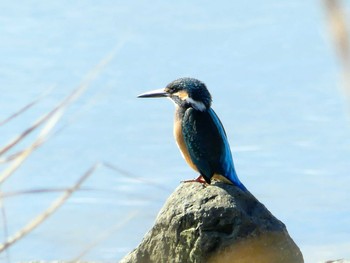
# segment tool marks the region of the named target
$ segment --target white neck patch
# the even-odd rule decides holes
[[[187,102],[195,109],[201,111],[205,111],[206,109],[206,107],[203,102],[198,101],[194,100],[191,98],[188,97],[184,100]]]

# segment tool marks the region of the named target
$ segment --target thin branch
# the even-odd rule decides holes
[[[96,100],[96,99],[95,95],[94,98],[89,100],[84,106],[85,107],[80,108],[78,112],[69,116],[68,122],[62,125],[45,138],[45,140],[42,140],[40,144],[35,145],[33,150],[34,150],[39,147],[47,141],[51,139],[56,136],[57,136],[78,119],[79,118],[81,114],[86,113],[91,106]],[[0,164],[5,163],[11,162],[12,161],[22,154],[25,150],[26,149],[22,149],[10,155],[6,156],[2,158],[0,156]]]
[[[54,115],[53,115],[48,119],[46,124],[42,129],[37,139],[18,156],[17,157],[0,175],[0,184],[1,184],[13,174],[21,165],[30,154],[40,145],[45,141],[45,138],[54,127],[55,125],[61,117],[63,113],[63,110],[59,110],[61,111],[56,111]]]
[[[171,192],[172,190],[157,182],[143,178],[125,170],[118,167],[112,164],[107,162],[103,162],[102,165],[107,168],[112,170],[126,177],[134,179],[134,180],[148,184],[160,189],[166,192]]]
[[[5,208],[4,201],[2,197],[0,197],[1,215],[2,220],[3,224],[3,229],[4,241],[5,241],[7,236],[8,236],[9,231],[8,230],[7,217]],[[10,254],[8,249],[6,252],[7,263],[8,262],[10,262]]]
[[[32,231],[47,219],[51,215],[59,209],[75,191],[79,189],[81,185],[99,166],[99,164],[95,164],[86,172],[83,175],[71,188],[67,189],[63,195],[55,200],[46,210],[37,216],[28,223],[20,230],[11,237],[10,237],[2,244],[0,244],[0,253],[5,250],[9,248],[9,247]]]
[[[0,150],[0,156],[8,151],[43,123],[48,122],[46,126],[43,128],[39,137],[34,143],[24,150],[18,154],[9,167],[0,174],[0,184],[4,182],[11,175],[15,172],[29,155],[37,148],[45,142],[48,138],[49,131],[54,128],[54,125],[50,125],[53,123],[56,124],[58,120],[61,116],[68,105],[77,99],[85,90],[93,80],[97,77],[100,72],[112,59],[121,46],[119,46],[99,63],[97,65],[87,76],[80,86],[76,89],[52,110],[37,121],[32,126],[27,129],[21,134]]]
[[[16,191],[10,192],[0,193],[0,198],[7,198],[19,196],[24,195],[36,194],[55,193],[64,192],[68,189],[66,188],[40,188],[36,189],[33,189]],[[95,190],[96,192],[96,189],[88,188],[80,188],[79,191],[90,191]]]
[[[25,112],[34,106],[46,97],[52,90],[52,88],[49,88],[49,89],[42,94],[42,95],[26,105],[25,106],[14,113],[7,118],[2,121],[0,121],[0,126],[2,126]]]
[[[12,148],[18,143],[34,131],[35,129],[48,120],[58,111],[63,109],[77,99],[89,86],[92,81],[95,80],[105,66],[109,63],[124,44],[124,42],[118,45],[114,50],[98,63],[93,70],[88,73],[86,77],[80,85],[70,94],[64,99],[55,107],[49,112],[40,118],[31,126],[11,141],[5,146],[0,150],[0,156],[7,152]]]

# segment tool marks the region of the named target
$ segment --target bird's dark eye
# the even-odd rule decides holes
[[[168,93],[172,94],[178,91],[179,90],[175,87],[168,87],[165,89]]]

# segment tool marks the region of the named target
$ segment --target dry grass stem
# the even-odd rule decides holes
[[[109,169],[110,169],[124,176],[135,180],[136,181],[142,182],[155,187],[164,191],[168,193],[171,192],[172,192],[172,190],[157,182],[143,178],[139,176],[133,174],[110,163],[106,162],[105,162],[101,164]]]
[[[8,198],[24,195],[36,194],[55,193],[64,192],[68,189],[66,188],[40,188],[36,189],[33,189],[17,191],[1,193],[0,191],[0,201],[2,197],[3,199]],[[80,188],[79,191],[83,191],[94,190],[90,188],[83,188],[85,189]]]
[[[5,241],[7,237],[9,232],[7,220],[6,211],[4,205],[4,203],[2,199],[0,199],[1,211],[2,224],[3,230],[3,235],[4,235],[2,240]],[[11,262],[10,258],[10,254],[9,250],[6,250],[5,252],[6,254],[4,258],[6,258],[7,262]]]
[[[113,58],[120,49],[121,49],[122,45],[118,45],[114,50],[98,63],[92,71],[90,71],[80,85],[70,94],[55,107],[49,112],[40,118],[30,127],[24,131],[19,135],[11,141],[7,145],[0,149],[0,156],[7,152],[37,128],[42,124],[47,121],[58,111],[63,110],[67,106],[76,100],[89,86],[93,80],[95,80],[102,70]]]
[[[67,108],[72,103],[82,95],[92,82],[100,73],[105,66],[109,63],[124,44],[124,42],[122,42],[109,54],[103,59],[86,75],[81,84],[51,110],[44,114],[29,127],[23,131],[8,143],[0,149],[1,162],[11,162],[0,174],[0,184],[10,177],[16,171],[32,152],[48,140],[53,133],[53,130]],[[25,236],[42,223],[60,207],[65,203],[65,202],[80,186],[97,168],[100,165],[95,165],[87,171],[73,187],[64,190],[63,195],[57,199],[42,213],[29,222],[20,230],[10,237],[5,233],[7,239],[4,243],[0,244],[0,252],[6,251],[13,244]],[[26,148],[8,156],[3,156],[7,153],[34,131],[40,127],[42,127],[36,139]],[[42,98],[39,98],[16,112],[0,123],[0,126],[5,124],[12,120],[32,107],[39,102]],[[5,209],[4,208],[3,203],[5,195],[1,193],[0,199],[5,232],[7,229]]]
[[[41,131],[37,139],[27,148],[18,155],[10,164],[0,175],[0,184],[1,184],[18,169],[27,157],[40,145],[44,142],[46,137],[49,133],[55,126],[55,125],[63,114],[62,110],[58,111],[56,111],[54,115],[53,115],[48,119],[46,124]]]
[[[19,116],[34,106],[46,97],[52,90],[52,88],[49,88],[48,90],[44,92],[41,96],[29,103],[22,108],[17,111],[4,120],[2,121],[0,121],[0,126],[2,126],[7,123],[14,119],[15,118]]]
[[[66,189],[65,193],[60,197],[55,200],[45,211],[37,216],[33,219],[25,226],[11,237],[10,237],[2,244],[0,244],[0,253],[7,249],[10,246],[25,236],[32,231],[38,226],[42,223],[59,208],[63,205],[66,201],[75,191],[79,189],[82,183],[99,167],[99,164],[95,164],[86,172],[84,174],[71,188]]]
[[[327,12],[329,28],[332,35],[334,44],[342,67],[343,85],[344,93],[348,101],[349,106],[350,104],[350,45],[349,34],[346,21],[346,17],[342,5],[342,1],[336,0],[324,0],[324,4]]]
[[[96,66],[92,71],[88,73],[85,79],[79,87],[78,87],[53,109],[49,112],[40,118],[30,127],[24,131],[1,149],[0,150],[0,156],[6,153],[16,145],[22,140],[44,123],[48,122],[48,124],[42,129],[41,133],[36,141],[31,145],[25,149],[19,152],[12,155],[8,158],[2,158],[0,162],[6,162],[10,160],[13,161],[10,166],[6,168],[4,172],[1,173],[0,178],[0,184],[4,182],[14,171],[18,169],[23,162],[32,152],[46,141],[48,137],[48,132],[54,128],[54,125],[50,125],[54,122],[56,124],[59,118],[63,113],[67,106],[73,102],[87,89],[90,84],[98,75],[101,71],[112,59],[122,46],[118,45],[113,51],[103,59]]]

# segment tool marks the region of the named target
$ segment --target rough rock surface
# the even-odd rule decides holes
[[[243,192],[232,185],[217,182],[209,186],[194,182],[195,183],[182,183],[169,198],[159,214],[153,227],[146,235],[138,247],[121,260],[121,263],[176,262],[219,262],[250,263],[254,262],[261,263],[296,263],[303,262],[302,254],[289,235],[284,224],[273,216],[254,196],[247,192]]]

